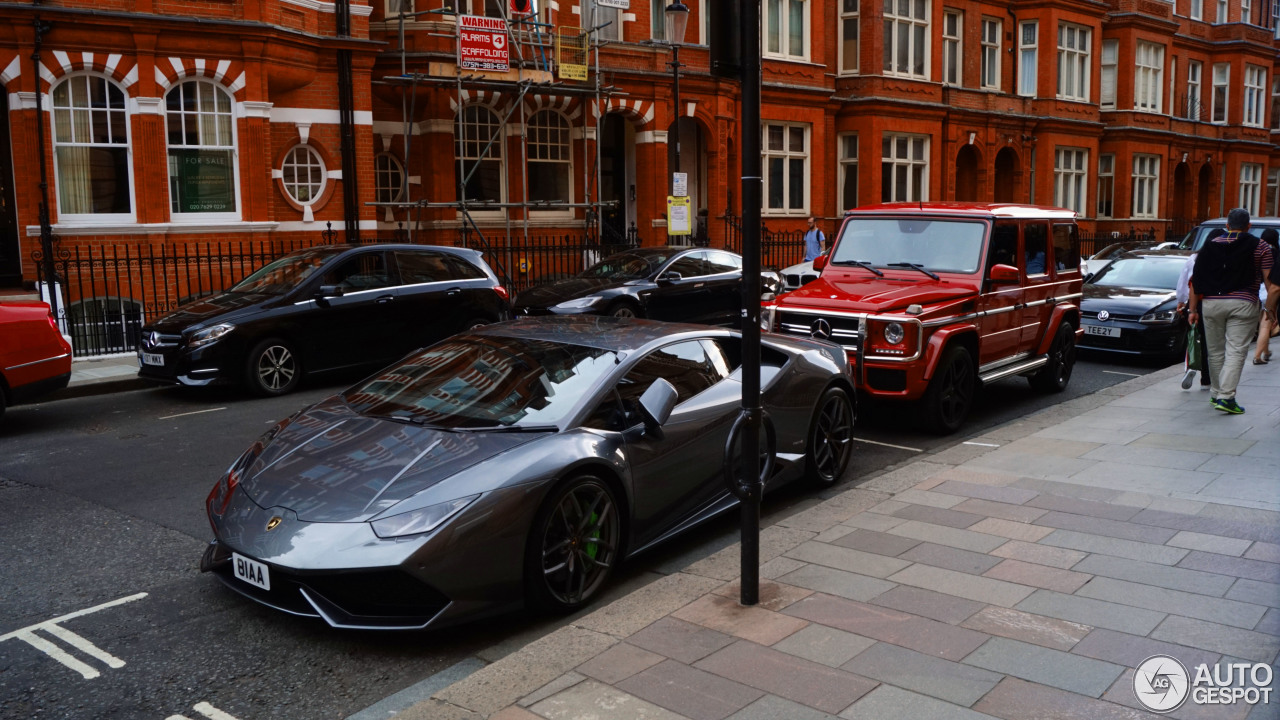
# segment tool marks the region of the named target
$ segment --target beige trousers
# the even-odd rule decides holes
[[[1238,382],[1250,348],[1252,337],[1258,326],[1261,309],[1258,303],[1246,300],[1228,299],[1204,299],[1201,303],[1201,318],[1205,325],[1205,339],[1207,343],[1212,398],[1235,399]]]

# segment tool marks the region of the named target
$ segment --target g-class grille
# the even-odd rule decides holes
[[[779,333],[804,337],[821,337],[820,333],[815,336],[815,332],[829,329],[830,335],[827,339],[840,345],[850,352],[858,351],[859,318],[849,316],[802,313],[783,310],[779,315]]]

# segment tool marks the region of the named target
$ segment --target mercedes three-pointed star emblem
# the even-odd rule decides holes
[[[810,328],[812,338],[825,340],[830,339],[832,333],[832,329],[828,321],[822,317],[814,320]]]

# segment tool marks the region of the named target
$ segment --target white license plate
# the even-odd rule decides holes
[[[270,590],[269,569],[266,565],[233,552],[232,559],[235,577],[245,582],[265,590]]]
[[[1094,325],[1086,325],[1084,327],[1086,335],[1094,335],[1110,337],[1121,337],[1121,328],[1117,327]]]
[[[164,356],[160,354],[147,353],[143,353],[142,358],[144,365],[163,366],[164,364]]]

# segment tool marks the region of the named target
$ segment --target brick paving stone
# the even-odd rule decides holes
[[[779,582],[759,582],[757,588],[757,607],[776,612],[799,600],[812,594],[812,590]],[[740,580],[734,580],[723,585],[715,590],[715,594],[729,598],[740,598],[741,594]]]
[[[713,673],[670,660],[666,661],[614,685],[620,690],[694,720],[721,720],[760,698],[764,693],[757,689]]]
[[[1012,487],[996,487],[955,480],[947,480],[933,488],[933,492],[942,494],[957,495],[969,498],[991,501],[1019,506],[1038,495],[1035,491]]]
[[[736,641],[735,637],[671,617],[667,617],[657,621],[628,638],[628,642],[636,646],[684,663],[690,664]]]
[[[1073,593],[1090,579],[1091,575],[1010,559],[1006,559],[985,572],[982,576],[1065,593]]]
[[[1194,470],[1214,459],[1213,453],[1187,451],[1183,449],[1153,448],[1132,444],[1125,445],[1106,444],[1080,457],[1087,459],[1182,470]]]
[[[744,607],[734,599],[708,594],[672,614],[676,618],[763,644],[770,645],[802,628],[805,624],[792,617],[757,607]]]
[[[1144,635],[1148,635],[1165,617],[1164,613],[1094,599],[1068,595],[1047,590],[1037,590],[1015,607],[1015,609],[1093,626]]]
[[[838,667],[873,645],[877,641],[830,627],[812,623],[803,629],[775,644],[774,649],[832,667]]]
[[[889,576],[910,564],[906,561],[828,544],[809,541],[791,550],[785,555],[791,558],[864,575],[882,578]]]
[[[993,635],[1019,640],[1058,650],[1067,651],[1093,630],[1091,626],[995,606],[988,606],[962,623],[962,627]]]
[[[1252,541],[1188,531],[1179,531],[1175,536],[1165,543],[1171,546],[1235,556],[1241,556],[1248,550],[1253,543]]]
[[[818,593],[786,609],[786,614],[849,632],[951,660],[959,660],[982,644],[988,637],[984,634],[894,610]]]
[[[873,604],[898,610],[954,625],[960,623],[983,608],[985,604],[945,594],[911,586],[900,585],[869,601]]]
[[[909,489],[895,495],[893,500],[906,503],[944,509],[949,508],[963,501],[963,498],[955,495],[940,494],[935,492]]]
[[[587,680],[530,707],[533,712],[548,720],[578,720],[582,718],[608,718],[612,720],[688,720],[682,716],[620,690],[591,680]]]
[[[1258,632],[1225,626],[1217,623],[1171,615],[1148,635],[1152,638],[1218,652],[1257,662],[1273,662],[1280,651],[1280,637]]]
[[[1244,554],[1244,557],[1249,559],[1274,563],[1280,563],[1280,545],[1260,541],[1256,541]]]
[[[887,531],[892,534],[977,552],[989,552],[1005,542],[1005,539],[966,530],[910,520]]]
[[[1011,607],[1024,599],[1033,592],[1033,588],[1000,580],[991,579],[937,567],[916,564],[890,577],[892,581],[936,591],[984,603],[1006,607]]]
[[[959,466],[944,471],[934,476],[949,480],[956,480],[974,484],[994,486],[1009,486],[1017,482],[1022,477],[1014,473],[1007,473],[990,470],[964,466]]]
[[[1245,720],[1280,720],[1280,703],[1274,700],[1269,703],[1260,703],[1254,706],[1253,709]],[[1276,694],[1273,692],[1273,699]]]
[[[866,512],[890,515],[898,510],[906,507],[907,503],[894,500],[886,500],[870,508],[868,508]]]
[[[888,685],[882,685],[839,715],[847,720],[992,720],[991,716],[986,715],[946,702]]]
[[[841,666],[847,671],[967,707],[972,705],[999,682],[1001,675],[885,643],[878,643]]]
[[[900,559],[972,574],[981,574],[999,563],[1000,559],[985,554],[932,543],[922,543],[899,556]]]
[[[1041,540],[1041,544],[1103,554],[1143,561],[1171,565],[1176,564],[1192,551],[1167,546],[1096,535],[1069,530],[1056,530]]]
[[[813,540],[817,542],[832,543],[854,531],[856,529],[843,525],[837,525],[823,531],[815,536]]]
[[[808,589],[855,600],[866,601],[894,588],[895,584],[889,581],[814,564],[809,564],[779,578],[783,582]]]
[[[1272,608],[1280,608],[1280,585],[1241,578],[1237,580],[1230,590],[1226,595],[1228,599],[1268,606]]]
[[[1018,560],[1065,569],[1071,568],[1087,556],[1085,552],[1063,548],[1054,547],[1014,540],[1012,540],[989,552],[994,556]]]
[[[782,525],[795,529],[811,531],[815,533],[824,531],[889,498],[891,494],[883,492],[874,492],[865,489],[855,488],[838,494],[778,520],[775,526]]]
[[[1047,513],[1036,521],[1037,525],[1081,532],[1095,535],[1155,544],[1164,544],[1176,535],[1176,531],[1168,529],[1102,518],[1091,517],[1057,511]]]
[[[1136,582],[1148,585],[1220,597],[1224,595],[1236,580],[1229,576],[1103,555],[1094,554],[1087,557],[1073,567],[1075,571]]]
[[[1040,494],[1039,496],[1026,502],[1025,506],[1040,508],[1051,511],[1057,511],[1099,518],[1103,518],[1121,521],[1128,521],[1140,512],[1140,508],[1050,494]]]
[[[831,543],[839,546],[870,553],[889,556],[897,556],[917,545],[922,541],[881,532],[857,529],[852,531]]]
[[[847,707],[875,687],[875,682],[825,665],[747,642],[738,642],[700,661],[696,667],[721,676],[829,713],[836,713]]]
[[[969,527],[970,530],[1021,541],[1035,542],[1054,531],[1051,528],[998,518],[987,517]]]
[[[540,717],[518,706],[511,706],[491,716],[488,720],[541,720]]]
[[[586,680],[586,677],[575,672],[568,672],[545,685],[536,691],[519,699],[517,704],[521,707],[528,707]]]
[[[778,720],[784,718],[788,720],[835,720],[835,716],[820,711],[774,695],[767,695],[729,717],[728,720]]]
[[[1194,436],[1150,433],[1129,444],[1134,446],[1151,447],[1176,450],[1185,450],[1211,453],[1221,455],[1240,455],[1254,445],[1254,441]]]
[[[1149,657],[1159,654],[1167,655],[1177,658],[1190,670],[1200,663],[1212,665],[1222,657],[1217,653],[1101,628],[1094,630],[1071,649],[1072,653],[1133,668]]]
[[[982,519],[982,516],[952,510],[920,505],[911,505],[894,513],[894,517],[897,517],[956,528],[966,528]]]
[[[1100,697],[1125,669],[1119,665],[1074,655],[1003,637],[994,637],[965,659],[964,663],[1038,683],[1094,697]]]
[[[1131,522],[1139,523],[1179,530],[1183,530],[1236,538],[1255,540],[1280,544],[1280,526],[1202,515],[1189,515],[1149,509],[1143,509],[1131,518]]]
[[[1030,523],[1047,512],[1047,510],[980,499],[970,498],[952,508],[958,511],[967,512],[1022,523]]]
[[[1274,608],[1268,610],[1261,621],[1253,628],[1254,631],[1273,635],[1280,636],[1280,611]],[[1280,701],[1276,704],[1280,705]]]
[[[1162,716],[1182,720],[1244,720],[1249,713],[1250,707],[1243,703],[1228,705],[1215,704],[1211,705],[1198,704],[1189,699],[1179,709]],[[1135,669],[1127,669],[1101,699],[1139,710],[1145,710],[1135,695],[1134,682]],[[1191,666],[1187,665],[1188,671],[1195,672]]]
[[[889,515],[867,512],[854,516],[843,522],[843,525],[861,529],[883,532],[906,521]]]
[[[1158,716],[1039,684],[1027,682],[1016,678],[1005,678],[972,709],[1008,720],[1026,720],[1031,717],[1040,720],[1079,720],[1083,718],[1094,720],[1152,720]]]
[[[1266,608],[1255,604],[1212,597],[1125,581],[1112,578],[1096,577],[1081,588],[1075,595],[1173,614],[1217,622],[1239,628],[1250,629],[1262,618]]]
[[[581,674],[608,684],[614,684],[667,659],[663,656],[624,642],[614,646],[579,666],[576,670]]]
[[[760,565],[760,577],[766,579],[775,580],[779,577],[797,569],[805,565],[804,562],[790,558],[779,556]]]
[[[1186,568],[1242,577],[1265,582],[1280,583],[1280,565],[1261,561],[1196,551],[1192,551],[1176,565]]]

